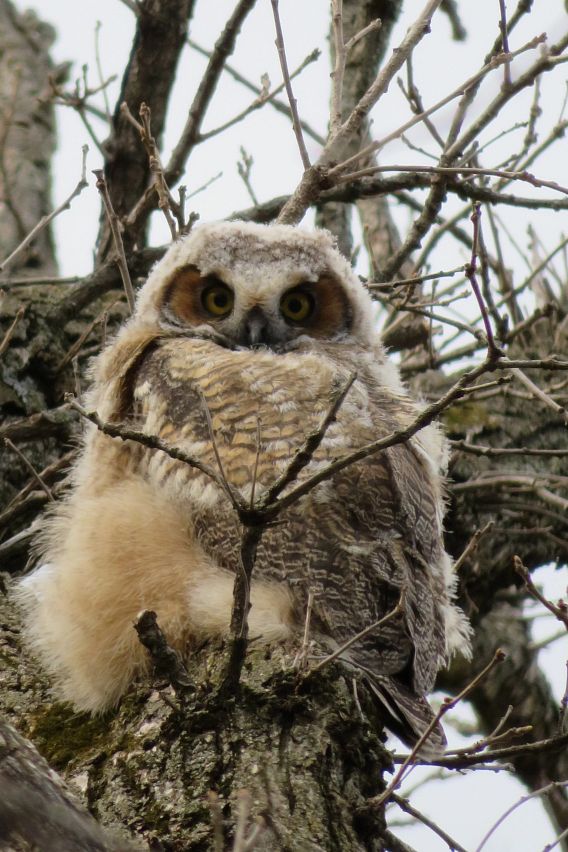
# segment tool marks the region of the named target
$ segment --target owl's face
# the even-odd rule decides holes
[[[301,335],[323,339],[335,339],[351,332],[352,313],[346,292],[331,272],[325,272],[313,280],[285,280],[267,290],[262,279],[248,281],[246,287],[240,286],[227,271],[203,274],[196,265],[189,265],[178,271],[165,290],[161,313],[167,323],[182,329],[190,329],[231,347],[267,347],[278,350]]]
[[[305,232],[291,226],[275,225],[269,226],[240,222],[224,222],[198,227],[186,238],[173,245],[164,258],[154,269],[140,294],[135,318],[167,329],[206,338],[229,348],[267,347],[277,352],[286,351],[300,337],[331,341],[359,340],[369,346],[371,336],[371,300],[347,263],[334,248],[330,235],[323,231]]]

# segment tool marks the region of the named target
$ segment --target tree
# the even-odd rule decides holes
[[[545,178],[547,159],[564,133],[567,121],[539,114],[548,82],[557,78],[568,43],[566,31],[552,43],[539,36],[539,11],[523,0],[507,18],[503,2],[490,11],[499,24],[474,75],[442,83],[436,98],[425,100],[417,68],[431,28],[445,15],[457,39],[466,38],[456,3],[430,0],[420,12],[406,12],[407,34],[395,35],[401,0],[348,0],[331,4],[332,92],[329,131],[310,156],[304,140],[315,132],[298,114],[293,95],[286,101],[263,79],[247,112],[277,109],[291,117],[304,175],[288,196],[265,199],[231,215],[248,220],[298,222],[311,207],[318,223],[334,232],[344,253],[353,255],[359,219],[368,281],[380,307],[385,340],[400,360],[404,376],[426,402],[418,426],[440,415],[453,442],[447,545],[459,566],[462,599],[475,625],[474,663],[459,662],[440,681],[456,697],[467,687],[485,743],[437,762],[453,769],[506,759],[531,792],[540,791],[565,846],[568,821],[566,734],[560,727],[560,709],[538,664],[523,609],[527,597],[540,595],[527,572],[565,564],[567,489],[566,412],[566,275],[554,265],[567,240],[548,250],[541,242],[550,212],[568,209],[567,188]],[[137,685],[114,713],[92,720],[49,698],[48,685],[20,645],[17,616],[8,597],[2,603],[3,680],[2,715],[35,743],[51,765],[78,788],[94,817],[117,834],[168,849],[220,848],[234,836],[234,849],[404,849],[384,822],[385,793],[418,818],[385,777],[393,758],[377,734],[381,726],[362,690],[356,707],[350,675],[331,664],[299,685],[278,648],[267,659],[250,653],[232,694],[219,689],[226,649],[207,647],[186,663],[194,692],[188,692],[156,648],[157,683]],[[184,194],[174,192],[198,146],[214,136],[203,129],[212,97],[223,90],[230,56],[255,2],[239,0],[223,27],[187,111],[187,120],[167,162],[160,154],[177,67],[187,44],[187,24],[205,12],[191,0],[143,0],[127,3],[136,17],[136,33],[104,149],[105,168],[97,183],[104,202],[93,273],[71,285],[59,279],[49,227],[36,228],[31,244],[25,237],[50,210],[49,165],[54,143],[53,103],[75,107],[90,128],[101,118],[100,97],[107,84],[68,86],[66,69],[49,63],[50,29],[1,0],[2,121],[0,153],[4,317],[0,340],[4,439],[0,556],[10,576],[24,570],[36,515],[64,489],[62,478],[81,425],[65,394],[85,388],[87,359],[129,313],[122,291],[126,267],[135,284],[164,250],[149,246],[150,215],[159,207],[173,236],[192,225]],[[48,775],[36,798],[29,798],[25,744],[6,729],[4,740],[15,766],[2,779],[23,778],[17,797],[5,797],[3,830],[37,839],[50,820]],[[386,92],[400,73],[407,115],[393,133],[373,132],[368,115],[384,126]],[[120,847],[122,842],[92,833],[79,841],[66,818],[53,821],[53,848]],[[528,255],[501,212],[524,211],[533,228]],[[390,165],[387,143],[407,133],[412,163]],[[474,297],[457,318],[453,310],[465,287]],[[566,627],[566,605],[544,602]],[[239,171],[251,185],[251,161],[245,151]],[[507,651],[506,661],[490,664],[498,646]],[[528,272],[519,272],[516,251],[526,260]],[[283,61],[289,47],[284,36],[278,46]],[[283,65],[286,87],[298,84]],[[425,128],[417,149],[415,128]],[[150,642],[161,639],[150,624]]]

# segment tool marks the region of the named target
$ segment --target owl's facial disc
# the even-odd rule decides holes
[[[177,272],[167,288],[162,306],[162,314],[167,323],[187,331],[191,329],[198,336],[211,338],[221,345],[251,348],[268,347],[280,352],[291,342],[302,335],[331,340],[349,332],[352,324],[352,311],[348,297],[341,283],[330,273],[323,273],[317,280],[297,283],[285,290],[275,286],[273,294],[265,289],[256,290],[254,283],[234,289],[216,274],[202,275],[196,266],[187,266]]]

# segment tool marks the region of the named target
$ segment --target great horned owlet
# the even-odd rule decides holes
[[[327,411],[334,393],[354,373],[356,378],[310,465],[297,477],[300,483],[327,463],[409,424],[418,412],[377,337],[370,296],[325,231],[308,232],[292,226],[226,222],[201,226],[172,246],[140,290],[134,315],[98,358],[86,406],[106,421],[131,425],[216,467],[205,405],[208,409],[225,476],[248,499],[254,478],[257,496],[271,485]],[[223,490],[204,474],[156,450],[109,437],[89,427],[68,495],[48,518],[41,541],[42,565],[22,585],[28,633],[63,696],[82,709],[98,711],[116,703],[134,676],[147,668],[147,655],[131,625],[141,609],[153,609],[170,644],[185,654],[194,642],[228,633],[242,528]],[[341,657],[360,672],[386,713],[386,724],[409,742],[416,741],[433,716],[425,696],[453,650],[469,651],[469,625],[453,601],[455,580],[442,541],[444,440],[433,424],[406,441],[346,467],[287,509],[265,533],[258,549],[251,590],[250,634],[256,643],[299,642],[310,591],[313,598],[312,632],[321,648],[336,648],[395,608],[404,587],[404,613],[350,646]],[[432,735],[433,749],[444,743],[439,728]]]

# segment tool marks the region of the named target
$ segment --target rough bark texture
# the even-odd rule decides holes
[[[0,43],[2,47],[0,55],[0,195],[3,202],[0,206],[0,263],[20,243],[23,238],[51,208],[51,160],[56,144],[53,106],[45,99],[48,93],[48,76],[60,77],[65,75],[65,68],[55,69],[50,61],[48,51],[55,36],[52,28],[38,20],[33,12],[18,14],[7,0],[0,0]],[[31,274],[55,272],[56,264],[51,232],[47,228],[9,270],[13,272],[27,270]]]
[[[382,774],[390,759],[375,731],[381,731],[380,721],[360,690],[363,713],[357,708],[352,679],[333,666],[299,686],[298,674],[291,669],[292,657],[281,649],[249,655],[238,692],[229,697],[219,694],[218,687],[226,656],[220,647],[210,646],[190,658],[188,672],[198,689],[183,702],[167,687],[152,689],[146,683],[133,690],[117,710],[93,719],[49,698],[41,677],[20,645],[18,624],[8,596],[0,599],[2,714],[34,741],[53,768],[62,773],[99,821],[118,836],[143,838],[151,847],[172,850],[204,850],[212,848],[212,822],[207,796],[212,789],[220,796],[226,842],[232,837],[237,819],[239,790],[246,789],[252,797],[248,831],[258,817],[264,817],[267,823],[256,849],[356,852],[382,850],[383,813],[367,808],[366,800],[380,791]]]

